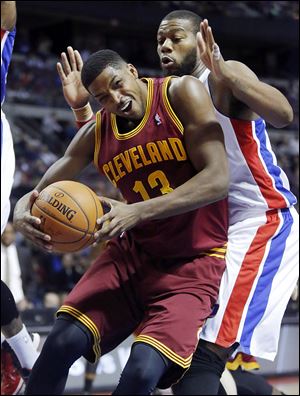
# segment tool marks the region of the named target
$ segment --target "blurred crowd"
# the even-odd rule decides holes
[[[267,18],[286,18],[299,19],[299,2],[295,1],[200,1],[159,1],[160,5],[165,8],[170,6],[180,8],[191,8],[200,14],[210,15],[211,14],[232,17],[242,17]]]

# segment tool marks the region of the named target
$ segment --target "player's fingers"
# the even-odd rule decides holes
[[[56,66],[57,66],[57,71],[59,76],[62,83],[64,83],[67,77],[64,72],[62,67],[61,63],[58,62]]]
[[[62,82],[66,79],[66,75],[65,75],[64,71],[60,62],[57,62],[56,66],[58,74]]]
[[[78,50],[75,50],[74,53],[77,65],[78,71],[81,71],[83,66],[83,61],[80,54]]]
[[[199,32],[198,31],[196,38],[197,38],[197,42],[200,52],[200,54],[204,53],[206,49],[206,46],[201,33]]]
[[[32,237],[42,239],[40,240],[45,240],[49,242],[51,240],[51,236],[47,234],[44,233],[33,226],[34,225],[29,224],[25,224],[25,229]]]
[[[98,226],[100,227],[107,222],[109,222],[113,219],[113,215],[110,213],[112,212],[108,212],[108,213],[101,217],[96,220]]]
[[[30,207],[32,206],[34,202],[37,198],[39,196],[39,192],[37,190],[33,190],[29,198],[29,203]]]
[[[215,42],[212,32],[212,28],[209,26],[207,30],[207,38],[209,47],[212,51],[213,46]]]
[[[47,250],[45,251],[51,252],[53,249],[53,245],[46,243],[40,239],[39,238],[35,238],[31,237],[32,238],[29,238],[34,244],[42,249]]]
[[[214,43],[212,49],[213,54],[213,58],[216,60],[219,60],[221,57],[221,55],[219,47],[216,43]]]
[[[201,26],[200,31],[205,42],[207,43],[207,31],[208,23],[207,19],[204,19],[202,23],[201,22]]]
[[[25,214],[24,216],[24,220],[25,222],[30,224],[33,225],[37,225],[41,224],[41,220],[37,217],[33,216],[29,214]]]
[[[76,71],[78,70],[77,67],[76,61],[73,48],[70,46],[68,46],[67,49],[68,54],[69,58],[69,60],[71,67],[72,71]]]
[[[67,76],[72,72],[69,61],[65,52],[64,51],[61,55],[61,61],[65,75]]]

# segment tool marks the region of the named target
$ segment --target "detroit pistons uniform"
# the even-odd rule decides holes
[[[229,209],[229,223],[228,246],[226,257],[226,268],[221,283],[218,302],[219,308],[215,317],[208,319],[200,336],[206,340],[227,347],[237,341],[240,345],[240,350],[249,355],[274,360],[277,350],[281,321],[288,302],[298,279],[299,252],[298,247],[298,214],[293,206],[296,202],[295,196],[291,193],[286,175],[278,165],[267,134],[265,121],[260,118],[254,121],[245,121],[233,119],[224,116],[216,110],[217,118],[223,129],[230,170],[230,184],[228,197]],[[200,78],[209,92],[208,79],[209,71],[207,69]]]
[[[10,203],[9,199],[13,182],[13,179],[15,167],[15,159],[12,136],[9,124],[2,109],[5,97],[6,83],[7,75],[12,53],[16,31],[14,30],[10,32],[1,29],[1,236],[6,226],[10,211]]]
[[[135,331],[136,337],[135,342],[142,342],[153,346],[174,363],[174,368],[159,386],[167,387],[181,376],[190,365],[203,323],[209,315],[217,298],[220,280],[225,268],[225,257],[227,238],[227,198],[200,209],[166,219],[144,222],[109,242],[107,247],[71,292],[58,312],[70,314],[86,325],[94,337],[94,347],[87,359],[94,361],[102,354],[108,352]],[[119,130],[116,116],[103,110],[96,114],[96,140],[94,161],[97,168],[120,190],[128,203],[134,203],[167,194],[187,181],[197,173],[187,156],[184,140],[183,126],[171,107],[167,94],[170,78],[162,79],[144,79],[148,87],[147,105],[144,117],[134,130],[124,133]]]

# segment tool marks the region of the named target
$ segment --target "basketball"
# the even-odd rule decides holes
[[[88,187],[82,183],[71,181],[60,181],[52,184],[43,189],[34,203],[31,210],[31,214],[41,219],[41,224],[37,226],[39,230],[51,236],[51,242],[53,245],[53,252],[62,253],[73,252],[78,251],[90,245],[95,241],[93,235],[98,230],[96,220],[104,214],[101,203],[95,193]]]

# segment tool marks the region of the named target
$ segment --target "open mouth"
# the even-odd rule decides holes
[[[132,107],[132,101],[130,100],[124,104],[120,109],[120,112],[124,114],[128,114],[131,111]]]
[[[172,57],[167,56],[163,56],[161,59],[161,63],[163,67],[167,67],[166,68],[171,66],[175,63],[174,59],[170,58]]]

